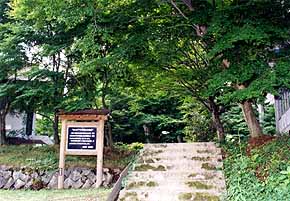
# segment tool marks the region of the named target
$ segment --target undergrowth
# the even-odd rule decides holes
[[[260,147],[252,149],[250,153],[246,153],[247,142],[237,142],[225,145],[223,147],[226,153],[226,158],[224,161],[224,167],[227,185],[227,201],[279,201],[290,200],[290,137],[282,137],[274,140]]]

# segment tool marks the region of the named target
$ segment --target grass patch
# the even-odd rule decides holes
[[[25,145],[8,145],[6,146],[0,146],[0,164],[15,167],[26,167],[34,169],[49,170],[54,170],[58,168],[59,156],[59,146],[51,146],[43,145],[45,146]],[[133,150],[126,150],[118,148],[115,148],[111,151],[104,151],[104,167],[113,168],[118,168],[122,169],[130,162],[137,152]],[[86,167],[95,168],[96,164],[96,156],[66,156],[66,167]]]
[[[289,136],[285,136],[285,137],[277,139],[257,148],[252,149],[250,155],[246,154],[247,142],[236,143],[228,144],[223,147],[226,153],[227,157],[224,161],[225,177],[226,175],[228,201],[247,200],[266,201],[270,200],[273,201],[290,200],[290,140]]]
[[[186,182],[186,184],[190,187],[197,189],[212,189],[213,187],[214,186],[203,183],[199,181],[189,181],[191,182]]]
[[[110,192],[110,189],[96,189],[76,190],[70,189],[68,190],[42,190],[38,191],[24,190],[0,190],[0,201],[5,201],[9,200],[14,201],[64,201],[77,201],[81,200],[92,201],[98,200],[99,201],[105,201],[107,197]]]

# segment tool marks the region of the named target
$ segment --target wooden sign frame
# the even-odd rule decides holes
[[[92,155],[97,156],[96,175],[96,185],[95,183],[96,188],[100,187],[102,183],[103,173],[103,159],[104,137],[104,128],[105,120],[107,120],[107,115],[105,114],[97,115],[99,114],[69,114],[66,113],[59,115],[62,123],[61,136],[60,149],[59,166],[58,185],[58,189],[63,189],[64,185],[65,155]],[[67,149],[68,141],[67,142],[68,128],[71,127],[91,127],[96,128],[96,150],[71,150]],[[83,121],[85,122],[78,122]]]

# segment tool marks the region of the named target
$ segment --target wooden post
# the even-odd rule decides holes
[[[61,140],[60,148],[59,163],[59,167],[58,184],[58,189],[63,189],[64,185],[64,179],[65,161],[65,155],[66,137],[66,126],[67,120],[63,119],[65,120],[62,120]]]
[[[104,120],[102,119],[97,123],[99,124],[97,132],[97,161],[96,184],[96,188],[100,187],[102,183],[103,173],[103,157],[104,139]]]

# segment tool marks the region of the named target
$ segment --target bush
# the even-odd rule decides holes
[[[141,150],[144,146],[144,144],[143,143],[135,142],[130,144],[126,144],[121,142],[118,142],[114,144],[114,147],[121,150],[128,151],[137,151]]]
[[[224,147],[228,155],[224,162],[224,167],[227,185],[227,201],[249,201],[253,200],[258,201],[275,201],[290,200],[290,146],[290,137],[285,137],[285,138],[274,140],[268,144],[259,148],[253,149],[250,155],[246,155],[246,143],[244,142],[227,145]]]

